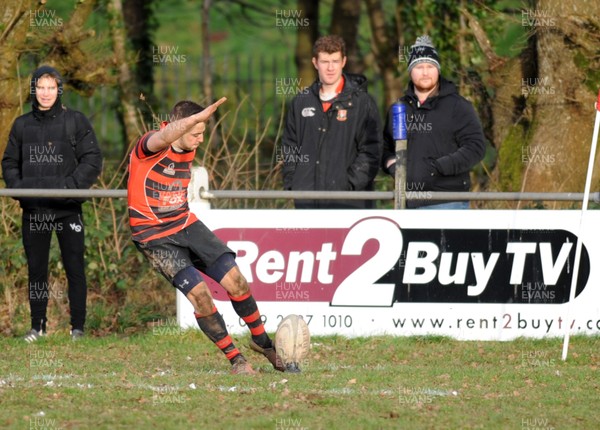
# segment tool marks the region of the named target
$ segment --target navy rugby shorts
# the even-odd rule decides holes
[[[184,229],[170,236],[145,243],[135,242],[136,247],[142,252],[155,269],[165,277],[172,284],[177,273],[186,268],[192,266],[219,282],[231,268],[235,266],[235,253],[229,248],[210,230],[199,220]]]

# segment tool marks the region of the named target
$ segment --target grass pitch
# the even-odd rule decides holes
[[[560,361],[561,339],[535,340],[521,339],[511,342],[461,342],[439,337],[412,338],[382,337],[365,338],[313,337],[311,354],[300,375],[275,372],[265,359],[247,348],[248,337],[234,339],[238,346],[259,372],[256,376],[230,376],[228,360],[198,330],[182,331],[178,328],[164,325],[134,336],[89,337],[74,344],[66,333],[53,334],[31,346],[16,338],[3,338],[0,366],[0,428],[17,429],[287,429],[596,429],[600,418],[597,400],[600,396],[598,372],[600,337],[572,337],[569,360]]]

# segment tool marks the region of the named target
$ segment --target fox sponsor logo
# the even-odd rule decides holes
[[[382,217],[364,218],[348,228],[310,228],[306,230],[286,230],[271,228],[219,229],[214,231],[237,255],[237,264],[250,282],[258,300],[271,301],[281,300],[327,302],[341,306],[391,306],[395,302],[538,303],[564,303],[568,300],[574,261],[575,236],[561,229],[537,235],[535,230],[403,229],[393,220]],[[587,282],[590,270],[589,254],[583,245],[576,293],[580,294]],[[283,294],[281,286],[288,286],[293,293]]]
[[[162,211],[162,209],[174,210],[182,206],[186,203],[187,195],[186,189],[181,191],[165,192],[160,193],[159,198],[160,204],[159,211]]]

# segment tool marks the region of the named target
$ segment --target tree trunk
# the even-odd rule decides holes
[[[498,151],[498,158],[493,177],[500,191],[577,192],[583,191],[595,112],[593,107],[597,92],[600,64],[598,53],[600,46],[600,3],[587,0],[584,15],[581,3],[576,1],[540,0],[523,11],[520,17],[522,25],[529,27],[528,44],[519,57],[509,60],[495,56],[487,37],[476,20],[465,12],[477,41],[488,60],[489,88],[494,97],[492,103],[494,145]],[[598,172],[594,177],[593,188],[598,188]],[[597,158],[595,172],[600,164]]]
[[[92,58],[80,48],[80,43],[94,35],[93,30],[84,30],[84,24],[96,5],[96,0],[77,3],[68,21],[56,16],[56,22],[61,22],[49,37],[39,37],[39,29],[31,25],[31,20],[35,20],[35,13],[43,8],[44,1],[3,0],[3,13],[0,17],[1,30],[0,37],[0,153],[4,152],[10,129],[15,118],[23,113],[22,108],[29,98],[29,78],[20,67],[19,62],[24,53],[34,53],[38,54],[40,64],[44,63],[54,66],[60,71],[69,87],[81,92],[90,93],[101,83],[108,82],[110,74],[105,67],[108,60]]]
[[[535,62],[535,58],[522,53],[520,57],[509,59],[498,56],[495,52],[487,35],[475,17],[463,8],[462,12],[468,20],[468,25],[476,41],[486,58],[488,78],[485,87],[478,85],[479,91],[475,96],[478,106],[487,108],[484,115],[479,111],[486,136],[495,148],[498,154],[495,166],[490,179],[492,184],[491,189],[498,191],[519,191],[522,183],[523,167],[520,158],[520,147],[523,143],[530,123],[529,112],[525,110],[520,85],[524,71],[523,64]],[[470,82],[479,80],[479,74],[474,72]],[[492,94],[491,100],[488,94]]]
[[[139,137],[142,133],[142,128],[138,126],[138,120],[134,102],[139,96],[133,85],[134,81],[126,48],[126,37],[124,29],[123,12],[122,4],[121,0],[111,0],[109,4],[110,20],[110,29],[115,61],[118,66],[117,71],[117,78],[119,85],[119,89],[120,107],[124,129],[125,139],[123,147],[123,153],[127,153],[129,148]]]
[[[528,174],[524,179],[523,189],[529,191],[548,191],[583,192],[587,169],[595,112],[593,108],[598,89],[600,40],[600,4],[596,1],[584,1],[540,0],[535,10],[530,10],[525,18],[537,35],[538,75],[529,77],[522,83],[522,89],[534,111],[534,121],[531,141],[524,154]],[[600,160],[596,159],[594,181],[596,190],[598,185]]]
[[[297,41],[295,55],[295,59],[299,81],[301,87],[308,87],[316,80],[316,71],[312,63],[312,48],[317,39],[319,34],[318,30],[319,16],[319,0],[298,0],[298,10],[302,12],[302,18],[307,19],[310,25],[297,27]]]
[[[346,72],[364,74],[365,65],[358,48],[358,27],[360,18],[361,0],[335,0],[332,11],[332,19],[330,29],[330,34],[340,35],[344,40],[346,45],[347,62],[345,68]]]
[[[2,31],[0,37],[0,154],[3,154],[7,143],[9,133],[15,118],[23,113],[22,108],[27,99],[29,92],[29,86],[28,79],[19,68],[19,58],[26,41],[29,28],[29,14],[40,8],[34,1],[26,2],[19,0],[4,0],[4,12],[2,16]]]
[[[153,95],[154,77],[153,49],[152,32],[155,26],[152,16],[152,6],[153,2],[150,0],[123,0],[123,16],[127,37],[130,42],[136,59],[134,68],[135,85],[140,93],[144,94],[147,102],[154,108],[156,105]]]
[[[211,0],[204,0],[202,10],[202,24],[201,28],[202,48],[202,62],[203,68],[202,72],[203,76],[203,93],[207,100],[207,104],[211,103],[213,99],[212,82],[212,59],[210,49],[209,15],[211,4]],[[214,118],[211,122],[214,123]]]
[[[85,24],[97,5],[96,0],[77,2],[75,7],[67,23],[58,31],[54,32],[50,40],[45,42],[50,48],[43,62],[55,66],[63,75],[67,84],[79,93],[90,96],[100,84],[111,82],[110,73],[111,66],[110,59],[97,58],[95,53],[86,52],[81,47],[81,43],[96,36],[95,30],[85,30]]]
[[[399,98],[402,92],[400,80],[397,72],[399,64],[398,49],[399,43],[394,31],[396,27],[390,29],[386,25],[382,2],[381,0],[365,0],[371,27],[372,41],[372,49],[374,53],[377,68],[382,79],[385,97],[383,109],[385,111]]]

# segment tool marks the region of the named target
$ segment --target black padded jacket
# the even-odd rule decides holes
[[[52,71],[58,74],[54,69],[44,66],[36,71],[32,78],[32,111],[17,118],[14,122],[10,132],[7,146],[2,159],[3,177],[8,188],[54,188],[85,189],[90,188],[99,176],[102,166],[102,157],[93,128],[85,115],[77,111],[67,112],[60,99],[63,85],[59,85],[59,98],[49,110],[40,110],[35,99],[35,81],[42,73]],[[18,198],[24,210],[33,210],[60,213],[80,212],[83,199],[50,198],[29,198]],[[74,123],[73,143],[68,135],[66,120],[67,115],[71,115]]]
[[[319,95],[321,84],[318,80],[291,101],[287,116],[280,157],[284,163],[283,171],[284,189],[289,190],[358,191],[373,190],[375,177],[378,173],[382,148],[382,130],[381,121],[375,101],[366,91],[367,79],[361,75],[344,74],[345,83],[342,92],[333,100],[330,108],[325,113]],[[373,206],[373,201],[357,200],[296,200],[296,208],[369,208]]]
[[[404,96],[399,99],[406,105],[407,147],[407,175],[406,184],[408,209],[441,202],[431,200],[410,200],[411,193],[434,191],[468,191],[470,187],[469,172],[485,155],[485,142],[482,127],[472,104],[458,93],[454,84],[440,76],[440,87],[437,95],[431,96],[421,105],[414,91],[414,87],[411,81]],[[395,158],[395,142],[393,137],[391,108],[388,112],[384,129],[383,170],[390,173],[386,167],[388,160]]]

